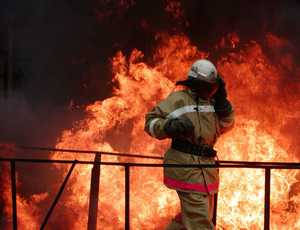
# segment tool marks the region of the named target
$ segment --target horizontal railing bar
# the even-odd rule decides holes
[[[292,166],[296,166],[300,165],[300,163],[292,162],[264,162],[248,161],[218,161],[219,163],[234,164],[239,164],[256,165],[274,165],[279,166],[283,165],[281,166],[287,165],[287,164]]]
[[[109,155],[125,157],[132,157],[136,158],[153,159],[161,160],[165,159],[163,157],[146,155],[138,154],[124,153],[108,152],[89,150],[82,150],[64,149],[60,149],[47,147],[43,147],[23,146],[18,146],[19,148],[27,150],[33,150],[50,151],[61,152],[74,153],[95,154]],[[298,167],[299,164],[300,166],[300,163],[292,162],[265,162],[245,161],[228,161],[222,160],[217,162],[224,164],[237,164],[258,165],[281,165],[286,166],[287,164]]]
[[[104,165],[119,166],[143,167],[168,167],[183,168],[187,167],[192,168],[201,168],[199,167],[206,168],[246,168],[269,169],[300,169],[300,163],[296,165],[296,164],[289,165],[288,163],[284,165],[273,165],[267,164],[269,165],[264,165],[258,164],[260,165],[234,164],[166,164],[144,163],[139,163],[131,162],[133,163],[111,162],[97,162],[96,164]],[[47,159],[40,159],[20,158],[0,158],[0,161],[11,161],[13,160],[17,162],[24,162],[47,163],[55,163],[70,164],[74,162],[74,160],[69,160]],[[93,161],[84,161],[76,160],[77,165],[78,164],[90,164],[92,165],[96,163]]]

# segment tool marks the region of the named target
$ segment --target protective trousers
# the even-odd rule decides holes
[[[181,206],[181,213],[177,215],[167,227],[166,230],[213,230],[214,228],[212,221],[214,205],[214,195],[206,195],[198,193],[189,193],[185,192],[177,191],[180,200]]]

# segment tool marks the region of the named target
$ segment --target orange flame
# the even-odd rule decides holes
[[[168,141],[158,141],[146,135],[143,130],[145,113],[160,100],[166,97],[175,87],[174,81],[185,78],[188,68],[195,59],[210,56],[192,45],[187,37],[161,35],[157,37],[160,44],[154,54],[152,64],[143,63],[143,52],[134,49],[130,56],[126,57],[120,52],[112,59],[114,88],[113,96],[102,101],[97,101],[86,108],[86,118],[75,124],[73,129],[64,131],[56,145],[57,148],[88,149],[107,151],[123,151],[162,155],[168,145]],[[290,140],[279,131],[289,120],[300,116],[299,112],[294,109],[300,106],[299,96],[300,84],[286,80],[287,71],[295,67],[290,55],[283,55],[277,65],[268,58],[262,46],[254,41],[240,47],[238,36],[234,33],[222,40],[223,43],[215,47],[221,47],[227,44],[234,50],[219,59],[217,66],[226,81],[230,99],[233,101],[237,116],[235,129],[221,137],[217,144],[220,159],[229,160],[268,161],[298,161],[290,148]],[[264,184],[264,174],[263,170],[247,169],[222,169],[218,211],[218,229],[261,229],[263,222]],[[162,229],[178,210],[179,206],[175,192],[162,186],[162,169],[133,168],[131,178],[131,219],[132,229]],[[300,229],[300,222],[296,214],[300,212],[299,177],[295,170],[273,170],[271,184],[271,221],[272,229]],[[100,204],[98,226],[102,229],[124,229],[124,171],[121,167],[101,166]],[[87,215],[91,166],[76,166],[72,177],[64,196],[64,211],[60,214],[69,221],[70,229],[85,229],[87,225]],[[274,52],[287,43],[274,35],[267,35],[267,42]],[[93,160],[91,156],[65,155],[55,152],[51,158]],[[103,156],[102,161],[125,161],[117,157]],[[66,173],[67,168],[62,166],[56,166]],[[290,97],[297,98],[292,102],[288,101]],[[294,92],[285,91],[289,86]]]

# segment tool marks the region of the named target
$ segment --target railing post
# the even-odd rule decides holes
[[[11,175],[11,184],[12,202],[12,210],[13,228],[15,230],[17,230],[17,209],[16,192],[16,178],[15,161],[13,160],[10,161]]]
[[[129,230],[130,228],[130,167],[129,165],[125,165],[125,230]]]
[[[98,204],[99,196],[100,176],[100,170],[101,154],[95,154],[94,164],[92,169],[91,176],[90,194],[89,207],[88,226],[88,230],[96,230],[97,226],[97,222]]]
[[[212,221],[214,225],[215,226],[216,226],[217,220],[217,212],[218,198],[218,193],[216,193],[215,195],[214,193],[214,198],[213,198],[214,200],[213,205],[214,203],[213,210],[213,217]]]
[[[264,216],[264,230],[269,230],[270,228],[270,205],[271,181],[271,169],[269,168],[265,168],[265,199]]]

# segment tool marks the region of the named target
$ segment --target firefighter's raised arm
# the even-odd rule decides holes
[[[220,76],[218,77],[219,87],[214,97],[215,103],[214,108],[219,120],[220,132],[223,133],[229,131],[234,125],[234,111],[233,107],[231,103],[228,99],[227,96],[226,85],[223,79]]]

